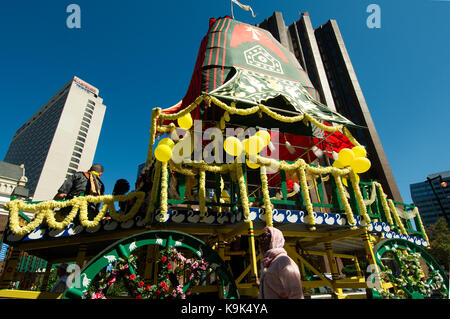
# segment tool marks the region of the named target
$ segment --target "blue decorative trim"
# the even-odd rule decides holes
[[[20,236],[13,234],[9,229],[5,237],[5,241],[11,243],[42,239],[70,237],[85,233],[90,233],[107,232],[122,229],[140,228],[144,226],[144,218],[138,215],[134,219],[121,223],[116,222],[112,220],[105,220],[95,228],[86,228],[80,225],[71,224],[65,229],[60,231],[39,226],[36,230],[29,234],[24,236]],[[168,213],[162,216],[159,210],[154,213],[154,223],[195,224],[206,224],[213,225],[234,224],[243,221],[243,210],[239,209],[233,212],[217,212],[210,210],[207,211],[202,222],[200,222],[200,212],[197,210],[184,209],[169,209]],[[382,233],[387,238],[400,238],[408,240],[416,245],[426,247],[428,246],[426,240],[418,237],[399,234],[391,231],[390,225],[383,222],[372,222],[368,227],[368,231]],[[305,211],[285,209],[273,209],[273,223],[305,224]],[[344,214],[339,214],[314,212],[315,221],[317,225],[334,226],[338,227],[347,226],[351,226]],[[265,210],[262,208],[256,208],[250,207],[249,219],[256,222],[260,221],[265,222]],[[354,216],[357,227],[362,227],[366,225],[361,216]]]

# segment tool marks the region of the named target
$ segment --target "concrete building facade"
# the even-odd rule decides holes
[[[286,27],[281,13],[276,12],[257,26],[270,31],[278,41],[293,52],[297,59],[308,75],[315,88],[319,91],[321,102],[346,117],[356,124],[369,129],[350,129],[351,133],[355,136],[360,143],[366,147],[368,156],[372,163],[372,168],[360,177],[364,180],[375,179],[381,183],[386,194],[391,198],[398,201],[402,201],[401,195],[386,156],[356,75],[336,20],[331,20],[314,29],[308,12],[302,13],[299,20]]]
[[[66,178],[75,172],[89,169],[93,162],[106,108],[101,97],[99,97],[99,90],[75,76],[55,95],[28,120],[15,134],[5,157],[5,161],[14,164],[24,164],[27,170],[28,186],[32,200],[36,201],[52,199]]]

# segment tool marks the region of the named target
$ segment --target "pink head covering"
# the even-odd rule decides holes
[[[263,232],[269,231],[271,235],[270,244],[267,250],[262,251],[263,257],[263,266],[267,268],[275,258],[281,254],[287,254],[284,248],[285,239],[281,231],[275,228],[271,227],[265,227]]]

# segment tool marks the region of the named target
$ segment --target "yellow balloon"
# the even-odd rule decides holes
[[[271,139],[270,133],[264,130],[260,130],[254,135],[257,136],[258,136],[262,138],[264,142],[264,147],[268,145],[270,143]]]
[[[172,156],[172,150],[168,145],[164,145],[164,144],[162,145],[158,145],[156,149],[155,150],[155,156],[158,160],[162,162],[166,162],[170,160]]]
[[[227,138],[226,138],[224,142],[224,150],[229,154],[233,156],[237,156],[241,154],[243,150],[243,147],[241,141],[235,137],[231,136]]]
[[[338,168],[344,168],[344,166],[338,158],[337,160],[335,160],[332,165],[332,166]]]
[[[263,139],[260,137],[255,135],[243,141],[244,151],[245,149],[246,154],[251,155],[255,155],[257,154],[265,147]]]
[[[256,163],[254,163],[250,161],[247,158],[246,160],[247,166],[252,169],[256,169],[260,167],[260,165]]]
[[[355,173],[362,173],[366,172],[370,169],[371,165],[371,164],[370,160],[364,157],[358,157],[353,160],[350,165]]]
[[[179,126],[180,127],[187,130],[191,128],[193,123],[193,121],[190,113],[187,113],[187,114],[177,119],[177,122]]]
[[[346,178],[343,177],[342,179],[342,183],[347,187],[348,187],[348,183]],[[360,180],[359,176],[356,174],[356,180],[359,185]]]
[[[351,149],[345,148],[338,153],[338,159],[344,166],[349,166],[352,161],[355,157],[355,155]]]
[[[367,155],[367,154],[366,150],[364,146],[356,146],[351,149],[354,153],[355,154],[355,158],[362,157],[366,157]]]
[[[164,138],[159,141],[158,146],[161,145],[168,145],[172,150],[175,144],[174,141],[170,138]]]

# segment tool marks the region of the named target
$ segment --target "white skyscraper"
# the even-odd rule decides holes
[[[103,99],[99,97],[99,90],[75,76],[53,97],[28,120],[15,134],[5,157],[4,161],[17,165],[24,164],[28,181],[27,186],[34,201],[51,200],[68,175],[78,171],[84,171],[89,169],[93,162],[106,108],[103,104]]]

